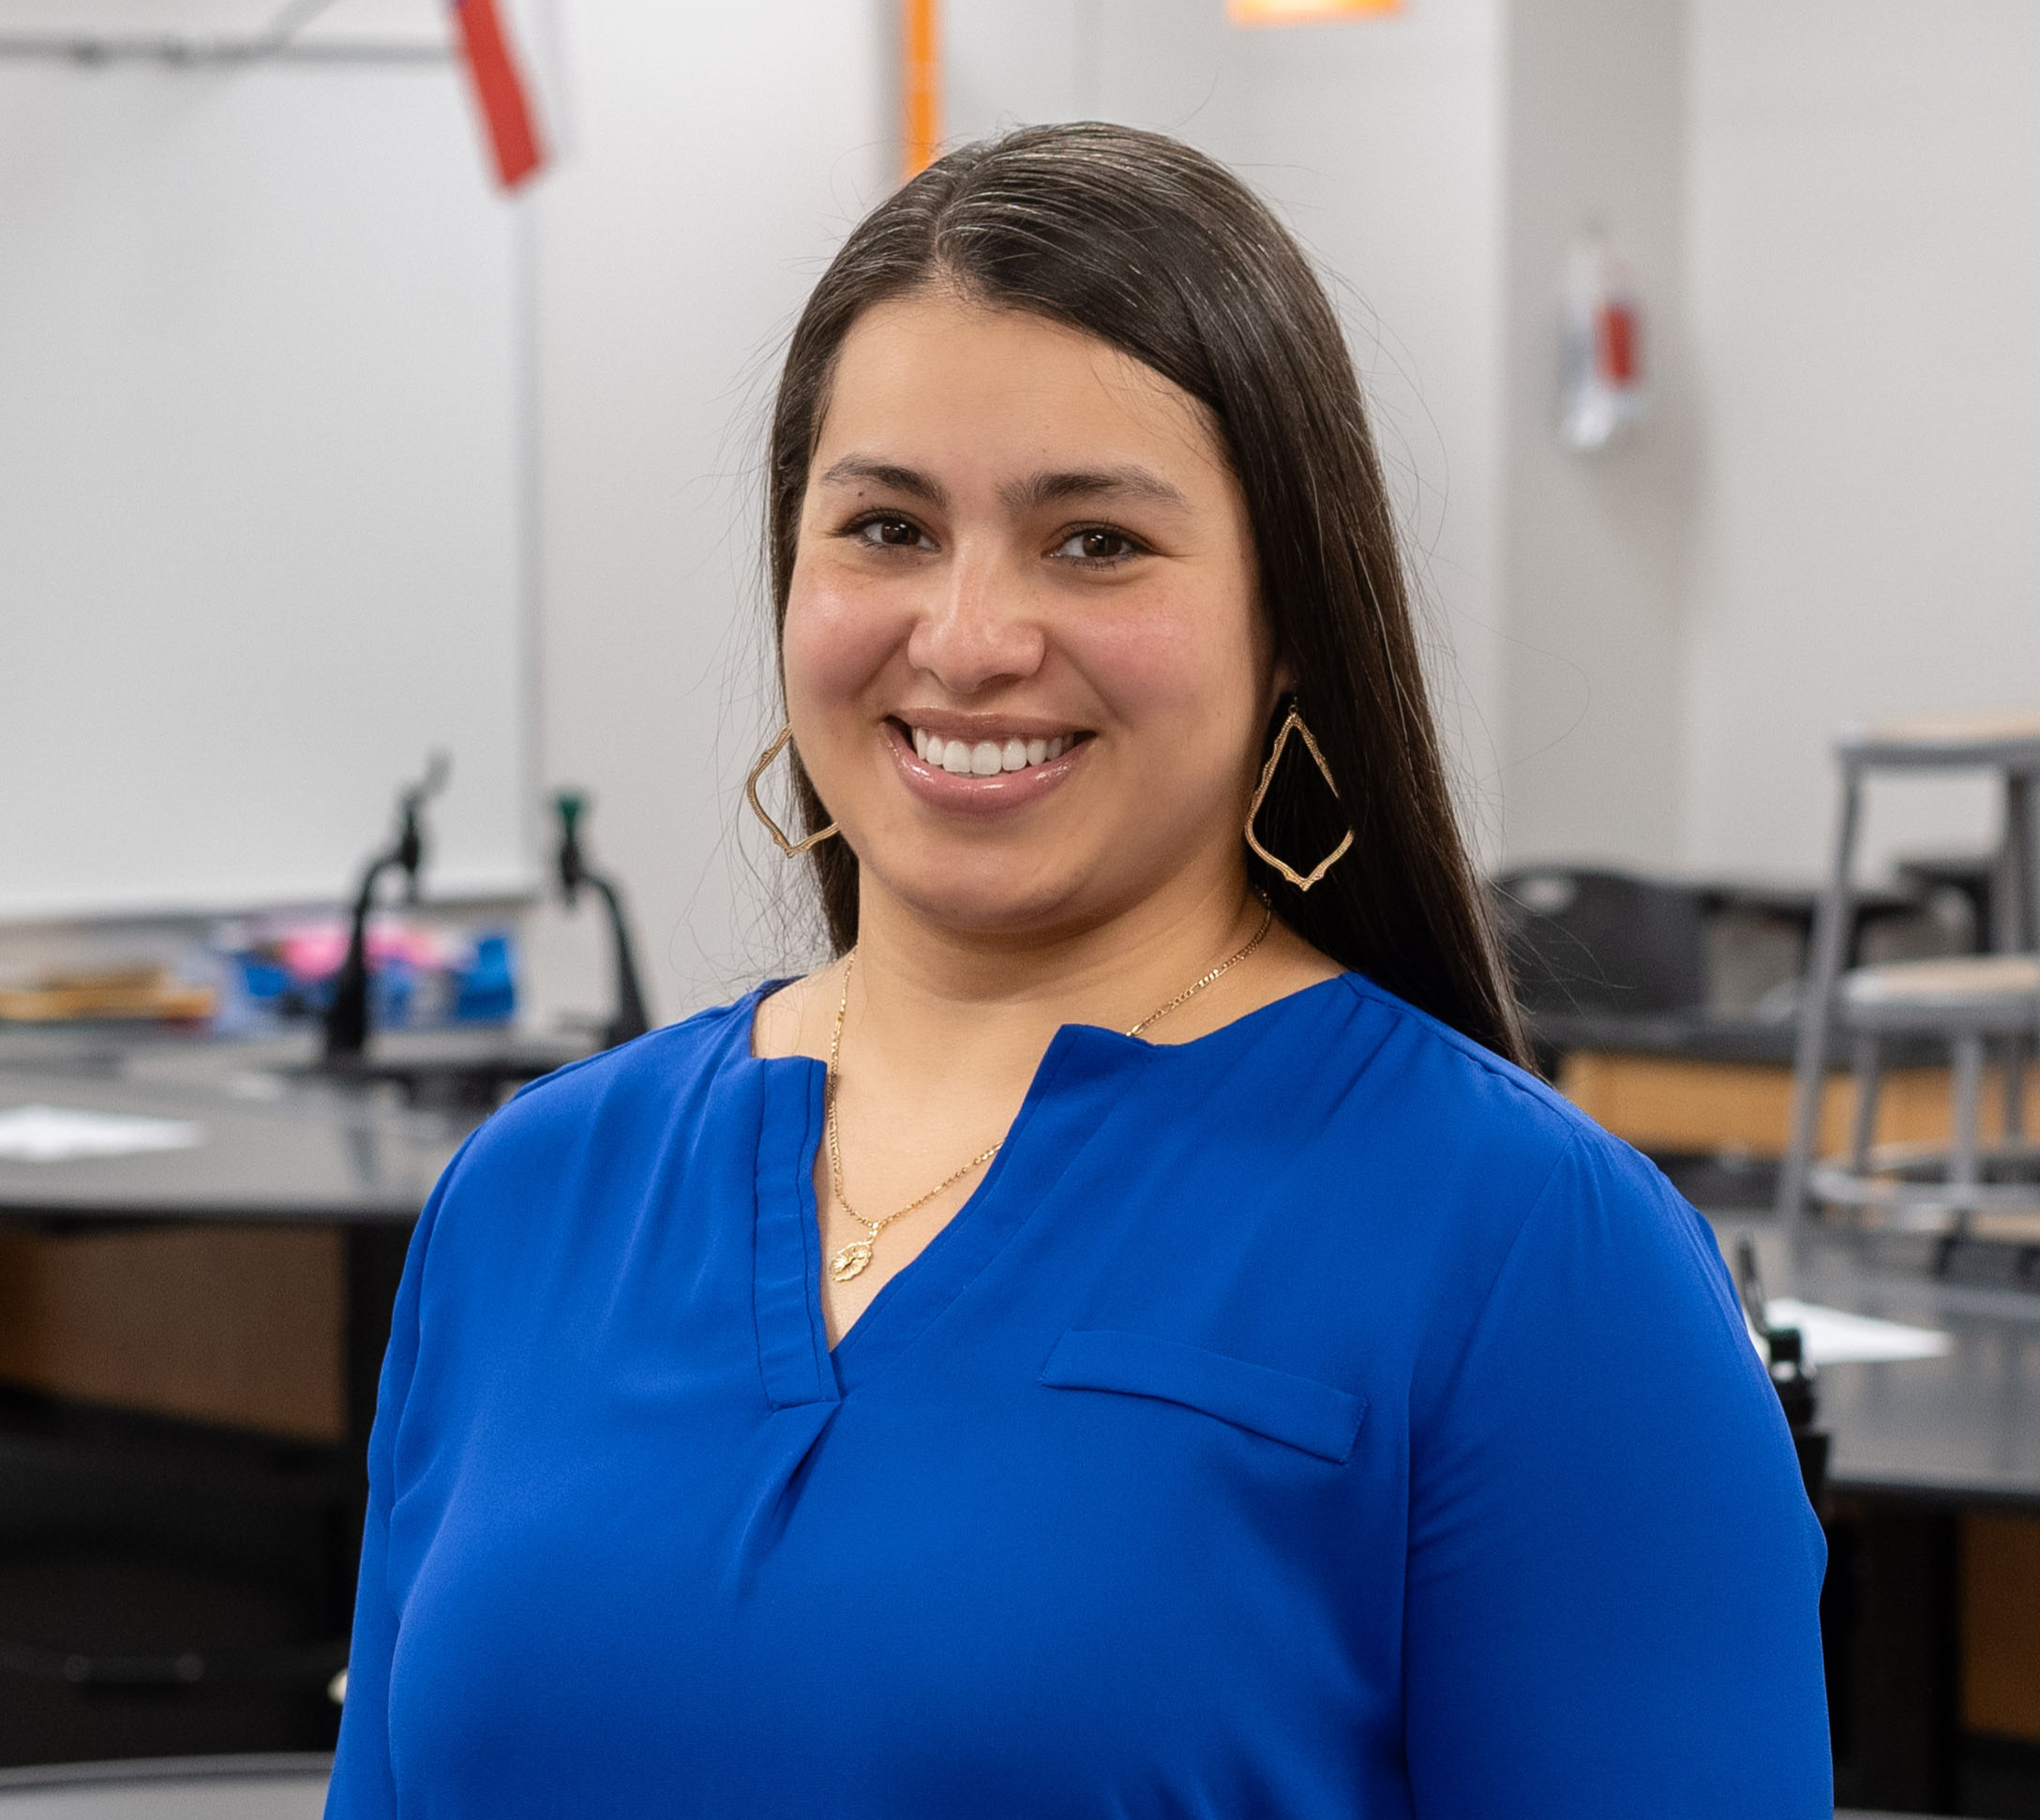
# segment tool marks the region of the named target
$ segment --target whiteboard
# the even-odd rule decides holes
[[[533,882],[528,287],[518,209],[491,188],[456,66],[285,64],[204,68],[0,62],[0,918],[225,909],[335,899],[389,828],[393,792],[439,746],[453,753],[452,783],[431,810],[433,895],[508,895]]]

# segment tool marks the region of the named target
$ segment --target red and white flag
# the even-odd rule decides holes
[[[552,16],[547,0],[450,0],[458,41],[467,68],[500,184],[505,189],[515,189],[557,158],[562,148],[563,119]]]

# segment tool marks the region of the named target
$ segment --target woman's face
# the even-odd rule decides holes
[[[1080,331],[931,290],[875,307],[854,323],[841,349],[803,503],[782,647],[790,722],[808,774],[861,863],[861,890],[886,892],[913,912],[959,930],[1019,933],[1101,922],[1163,890],[1208,891],[1241,875],[1240,825],[1275,685],[1243,499],[1195,402],[1150,369]]]

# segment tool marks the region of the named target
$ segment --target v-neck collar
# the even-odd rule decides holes
[[[974,1281],[1018,1231],[1082,1151],[1153,1051],[1147,1044],[1092,1027],[1065,1025],[1051,1040],[998,1153],[970,1196],[916,1256],[892,1276],[831,1351],[821,1301],[819,1228],[812,1172],[822,1128],[825,1066],[806,1057],[746,1060],[763,1073],[756,1186],[755,1311],[760,1368],[768,1398],[775,1408],[839,1400],[907,1349]]]
[[[755,1186],[754,1309],[759,1365],[767,1398],[774,1409],[839,1401],[909,1347],[978,1277],[1033,1214],[1151,1060],[1245,1037],[1259,1027],[1354,979],[1346,973],[1288,994],[1183,1045],[1155,1044],[1092,1025],[1070,1024],[1058,1029],[1043,1055],[998,1156],[967,1201],[913,1259],[891,1279],[831,1350],[821,1301],[819,1226],[813,1173],[824,1121],[825,1063],[808,1057],[758,1058],[748,1053],[757,1004],[784,981],[767,982],[736,1005],[733,1034],[742,1044],[740,1064],[757,1070],[761,1085]]]

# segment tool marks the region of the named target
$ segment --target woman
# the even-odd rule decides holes
[[[400,1294],[371,1454],[372,1496],[332,1813],[731,1815],[1821,1816],[1830,1813],[1816,1603],[1823,1554],[1785,1429],[1706,1229],[1652,1169],[1517,1068],[1522,1041],[1447,797],[1380,476],[1337,323],[1298,248],[1234,178],[1167,139],[1084,125],[1026,131],[944,158],[861,225],[820,282],[793,337],[772,427],[770,531],[781,658],[802,835],[838,959],[537,1083],[470,1141],[423,1216]]]

